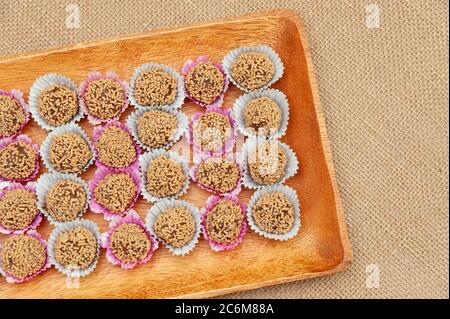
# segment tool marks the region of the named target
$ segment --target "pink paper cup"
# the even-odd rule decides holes
[[[33,144],[32,140],[27,136],[25,134],[21,134],[16,137],[12,138],[8,138],[1,140],[0,141],[0,152],[9,145],[14,142],[21,142],[30,146],[31,146],[35,153],[35,167],[33,171],[28,177],[16,179],[9,179],[5,177],[1,176],[0,177],[0,182],[4,181],[19,182],[24,183],[22,182],[27,182],[35,178],[37,175],[39,171],[39,149],[37,144]]]
[[[127,93],[129,89],[127,82],[122,80],[116,73],[109,71],[104,74],[97,71],[93,71],[88,74],[87,79],[80,84],[79,91],[79,96],[80,106],[83,110],[86,115],[87,113],[87,118],[90,123],[94,125],[97,125],[103,122],[107,122],[113,120],[118,120],[121,114],[125,111],[129,104]],[[124,102],[120,110],[117,115],[110,119],[103,119],[96,116],[92,114],[86,104],[85,95],[92,81],[103,80],[106,79],[112,80],[119,84],[122,88],[123,93],[124,97]]]
[[[187,97],[195,103],[203,107],[219,107],[223,104],[224,95],[227,90],[229,85],[229,81],[226,75],[225,71],[223,67],[220,63],[213,63],[215,67],[217,67],[222,74],[224,79],[224,85],[223,89],[221,93],[211,104],[207,104],[196,99],[190,95],[185,86],[185,93]],[[186,61],[183,67],[181,73],[185,78],[189,73],[193,67],[202,62],[209,62],[209,58],[205,56],[199,56],[195,61],[191,60]]]
[[[95,126],[93,133],[93,145],[96,159],[96,163],[97,167],[101,168],[110,169],[116,171],[126,171],[130,169],[137,169],[139,165],[138,162],[139,155],[141,154],[141,150],[137,143],[136,143],[130,130],[126,125],[118,121],[112,121],[102,126]],[[133,144],[135,151],[135,158],[131,164],[126,167],[113,167],[106,164],[101,161],[99,157],[99,153],[97,143],[101,136],[105,131],[108,127],[115,127],[120,129],[126,132],[129,136]]]
[[[47,243],[40,234],[33,230],[29,230],[29,231],[24,234],[24,235],[32,237],[40,241],[41,243],[44,247],[46,252],[46,256],[45,261],[42,267],[37,271],[23,278],[18,278],[8,273],[4,270],[0,259],[0,274],[3,275],[8,283],[20,283],[32,280],[34,278],[45,271],[52,266],[51,265],[51,264],[48,252],[48,247]],[[0,247],[0,253],[2,249],[2,248],[1,244]]]
[[[189,173],[191,180],[195,182],[199,187],[207,191],[216,195],[225,196],[235,196],[239,194],[242,190],[242,186],[243,168],[241,163],[237,160],[232,160],[237,166],[239,170],[239,178],[234,188],[227,192],[223,193],[215,189],[203,184],[197,179],[197,175],[200,163],[215,157],[203,157],[200,162],[196,163],[190,168]]]
[[[37,213],[35,217],[29,225],[22,229],[12,229],[8,228],[1,224],[0,225],[0,233],[6,234],[10,234],[15,235],[22,234],[30,230],[35,230],[40,224],[42,220],[42,214],[40,213],[38,208],[36,208]],[[0,202],[3,197],[7,192],[20,189],[29,191],[36,194],[36,186],[34,182],[29,182],[25,185],[18,183],[13,182],[8,184],[4,189],[0,190]]]
[[[23,97],[23,92],[19,90],[14,89],[10,91],[7,91],[0,89],[0,96],[6,96],[11,98],[17,102],[20,106],[24,114],[25,119],[18,129],[14,132],[8,135],[1,135],[0,133],[0,139],[11,137],[14,137],[21,133],[24,127],[28,122],[30,118],[29,108]]]
[[[237,135],[237,125],[235,120],[231,109],[223,109],[219,107],[209,107],[203,112],[199,112],[195,113],[192,117],[192,121],[188,131],[186,135],[188,143],[193,146],[194,152],[202,156],[219,156],[225,154],[233,149],[236,141]],[[231,129],[228,136],[225,141],[225,144],[221,147],[215,150],[204,150],[197,142],[198,138],[194,135],[195,133],[194,128],[203,115],[211,112],[223,115],[227,117],[230,125]],[[201,134],[205,134],[202,131]]]
[[[106,248],[106,256],[109,262],[114,265],[118,265],[124,269],[130,269],[142,264],[149,262],[154,252],[158,247],[158,243],[153,237],[148,230],[145,225],[141,220],[138,214],[133,210],[129,210],[122,218],[116,219],[110,223],[108,231],[102,235],[102,248]],[[133,263],[127,263],[121,260],[113,253],[112,248],[110,243],[112,235],[116,229],[120,226],[125,224],[134,224],[138,226],[144,230],[147,237],[151,243],[151,247],[146,256],[142,259]]]
[[[201,217],[201,222],[202,232],[204,237],[208,242],[210,246],[213,250],[218,252],[233,249],[239,245],[243,240],[248,228],[245,214],[246,210],[245,204],[241,203],[236,196],[227,195],[222,197],[218,196],[212,196],[207,199],[205,207],[200,211]],[[231,243],[227,244],[220,243],[212,240],[209,235],[206,226],[206,221],[207,217],[218,203],[222,201],[231,201],[236,204],[240,206],[242,215],[242,227],[239,235],[235,241]]]
[[[91,195],[90,208],[92,212],[96,213],[103,214],[105,220],[110,221],[114,219],[122,217],[136,202],[138,198],[141,191],[140,180],[140,176],[138,170],[132,169],[125,171],[116,171],[104,168],[100,168],[96,170],[93,178],[88,182],[89,190]],[[113,212],[107,208],[98,203],[95,197],[95,190],[98,184],[110,174],[120,174],[125,173],[131,177],[136,187],[136,193],[132,200],[125,210],[121,212]]]

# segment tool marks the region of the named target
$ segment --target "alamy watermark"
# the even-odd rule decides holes
[[[80,28],[81,22],[80,9],[78,5],[73,3],[70,4],[69,4],[65,7],[65,11],[67,14],[65,22],[66,27],[69,29],[76,29]]]
[[[369,264],[368,266],[367,264],[365,271],[367,276],[366,277],[366,288],[371,289],[376,289],[380,288],[381,275],[379,266],[376,264]]]
[[[376,4],[370,4],[365,7],[365,10],[367,14],[365,18],[365,24],[367,28],[372,29],[376,29],[380,28],[380,24],[381,20],[380,21],[381,12],[380,7]]]
[[[66,274],[66,278],[65,285],[67,289],[76,289],[80,288],[80,278],[78,274],[77,274],[80,269],[81,268],[76,265],[70,265],[66,268],[71,271],[70,272]]]

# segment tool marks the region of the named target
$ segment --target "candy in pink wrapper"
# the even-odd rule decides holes
[[[30,222],[26,226],[19,229],[14,228],[10,226],[4,224],[3,218],[0,218],[0,233],[7,234],[22,234],[30,230],[35,230],[42,220],[42,215],[39,211],[37,207],[36,208],[34,218],[32,218]],[[5,199],[5,195],[9,192],[17,190],[24,190],[34,194],[36,194],[36,188],[34,182],[30,182],[25,185],[18,183],[9,183],[4,189],[0,190],[0,203]],[[3,208],[8,209],[8,205]]]
[[[112,221],[109,226],[109,229],[106,233],[102,234],[102,247],[106,249],[106,258],[114,265],[119,265],[125,269],[131,269],[138,265],[147,263],[151,258],[154,252],[158,247],[158,243],[149,232],[137,213],[133,210],[129,210],[124,217]],[[127,241],[131,238],[125,238],[126,243],[122,243],[119,241],[124,239],[120,234],[121,231],[125,231],[128,236],[135,236],[133,240]],[[126,249],[120,249],[126,245],[127,245]],[[131,258],[129,255],[131,250],[132,251]],[[130,258],[127,260],[123,260],[126,258]]]
[[[0,141],[0,182],[4,181],[25,182],[29,181],[36,177],[39,171],[39,153],[38,146],[32,143],[32,140],[27,136],[22,134],[14,138],[6,138]],[[23,164],[26,160],[31,164],[25,172],[24,170]],[[6,163],[10,163],[9,167],[2,166]],[[34,155],[28,155],[28,153],[34,153]],[[29,158],[25,157],[29,156]]]
[[[124,124],[118,121],[111,121],[104,125],[95,127],[93,133],[93,144],[96,157],[96,165],[100,168],[105,168],[119,171],[138,168],[138,159],[141,152],[140,147],[136,144],[128,127]]]
[[[198,105],[205,107],[220,107],[223,102],[224,95],[228,88],[229,82],[222,65],[219,63],[210,62],[208,57],[204,56],[200,56],[194,61],[190,60],[186,61],[182,69],[182,74],[185,80],[184,81],[186,96]],[[206,87],[211,88],[212,92],[205,92]]]
[[[210,157],[202,158],[190,168],[189,175],[192,180],[201,188],[207,191],[221,196],[228,195],[237,195],[241,192],[242,170],[242,166],[239,160],[232,160],[221,156],[222,157]]]
[[[19,90],[15,90],[7,91],[0,89],[0,139],[9,137],[13,137],[20,133],[28,121],[30,117],[28,105],[25,101],[23,97],[23,93]]]
[[[189,144],[193,145],[194,152],[198,154],[212,156],[217,156],[225,154],[233,149],[236,140],[237,132],[237,126],[233,115],[231,109],[224,109],[217,107],[209,107],[203,112],[195,113],[192,117],[192,123],[187,134],[187,140]],[[220,127],[213,127],[216,122]]]
[[[95,173],[93,178],[88,183],[91,196],[90,209],[95,213],[100,213],[104,215],[104,219],[109,221],[122,216],[134,205],[141,191],[140,182],[140,178],[138,170],[134,169],[123,171],[116,171],[99,167]],[[115,189],[115,187],[119,187],[122,189]],[[113,199],[108,201],[108,197]]]
[[[126,81],[121,80],[119,76],[113,72],[107,72],[103,75],[101,72],[93,71],[88,74],[87,79],[81,83],[79,88],[80,104],[90,123],[95,125],[112,120],[118,120],[121,114],[125,111],[129,104],[127,93],[129,89]],[[107,105],[111,108],[107,109],[103,105]]]
[[[243,238],[247,231],[247,222],[245,216],[246,212],[246,208],[245,204],[241,203],[236,196],[227,195],[225,196],[212,196],[207,199],[205,207],[201,209],[201,223],[203,235],[208,242],[211,248],[216,251],[223,251],[232,249],[236,247],[242,242]],[[214,233],[210,231],[220,227],[220,233]]]
[[[48,253],[48,247],[47,243],[40,234],[33,230],[29,230],[29,231],[21,235],[14,235],[10,237],[4,241],[0,245],[0,274],[3,275],[8,283],[20,283],[31,280],[48,269],[51,265]],[[11,249],[10,248],[15,245],[9,245],[7,241],[18,240],[22,240],[26,237],[30,237],[37,240],[41,244],[44,251],[45,256],[41,256],[43,257],[42,265],[28,274],[22,277],[18,277],[7,271],[8,266],[3,264],[2,260],[14,258],[13,255],[14,252],[8,252],[11,254],[5,259],[3,255],[8,253],[7,249]],[[30,249],[29,243],[24,243],[26,248]],[[32,255],[36,258],[36,253]],[[29,263],[29,260],[25,261]]]

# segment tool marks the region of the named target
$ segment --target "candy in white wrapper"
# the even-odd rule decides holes
[[[200,214],[198,208],[187,202],[182,200],[170,199],[164,199],[155,203],[148,211],[146,218],[146,223],[147,227],[153,236],[162,242],[170,251],[174,255],[178,256],[182,256],[186,255],[193,250],[198,241],[201,230],[201,225]],[[154,230],[153,226],[155,222],[161,214],[161,213],[170,208],[175,208],[178,207],[182,207],[187,209],[192,215],[194,219],[195,223],[195,232],[193,237],[187,244],[182,247],[177,248],[172,246],[157,236],[156,232]]]
[[[262,145],[266,142],[274,143],[280,146],[285,153],[287,157],[287,161],[286,165],[284,169],[285,173],[281,178],[271,185],[282,184],[289,178],[295,175],[298,171],[299,163],[295,153],[288,145],[277,140],[267,139],[263,137],[249,137],[243,146],[243,150],[242,154],[243,158],[243,166],[244,170],[243,175],[243,183],[247,188],[254,189],[258,189],[262,187],[271,186],[269,185],[261,184],[254,181],[249,171],[248,165],[250,161],[258,160],[254,154],[256,154],[256,149]]]
[[[55,85],[62,86],[66,87],[74,92],[78,95],[78,89],[75,83],[70,79],[64,76],[58,74],[50,73],[40,77],[35,81],[30,89],[29,98],[29,104],[30,112],[38,125],[47,130],[52,130],[60,126],[54,126],[50,124],[40,115],[39,110],[39,101],[40,93],[51,86]],[[78,111],[66,124],[73,124],[77,122],[85,115],[77,100]]]
[[[87,211],[90,201],[90,193],[89,188],[86,182],[75,174],[66,174],[55,172],[53,173],[46,173],[41,175],[38,180],[36,185],[37,201],[37,205],[39,209],[49,221],[53,225],[57,226],[63,223],[54,219],[51,215],[47,210],[46,207],[47,194],[56,183],[63,180],[68,180],[76,183],[80,185],[83,189],[86,195],[86,201],[83,210],[80,211],[74,220],[81,218],[83,214]]]
[[[187,161],[181,156],[174,152],[167,151],[162,149],[157,149],[157,150],[150,152],[144,154],[140,156],[139,161],[140,170],[141,178],[141,191],[144,198],[145,199],[150,202],[155,202],[161,199],[165,198],[167,199],[176,198],[186,193],[189,186],[189,169]],[[162,155],[163,155],[172,160],[181,164],[183,172],[184,178],[184,182],[182,187],[180,191],[173,195],[165,197],[159,197],[152,194],[148,191],[146,186],[147,182],[147,171],[152,161]]]
[[[263,135],[259,132],[255,132],[252,128],[250,128],[246,125],[245,116],[245,111],[247,106],[251,101],[262,97],[266,97],[272,99],[276,103],[279,108],[281,112],[281,121],[278,129],[268,132],[270,134],[262,134],[271,138],[279,138],[283,136],[286,132],[288,124],[289,116],[289,106],[288,101],[285,95],[280,91],[276,89],[269,89],[261,91],[255,91],[242,95],[234,102],[233,111],[234,117],[237,123],[239,131],[246,136],[250,136]]]
[[[84,219],[68,222],[59,224],[51,233],[48,242],[48,251],[51,262],[55,267],[59,271],[64,274],[70,277],[82,277],[86,276],[92,272],[96,267],[98,260],[100,249],[101,239],[101,235],[98,226],[94,222]],[[87,268],[83,269],[78,269],[64,266],[59,263],[56,259],[54,250],[57,238],[63,233],[73,230],[78,227],[82,227],[85,228],[91,232],[95,236],[97,243],[97,248],[96,255],[93,261]]]
[[[248,223],[251,229],[260,235],[270,239],[279,240],[284,241],[292,238],[297,235],[301,225],[300,215],[301,211],[297,194],[295,190],[287,186],[283,185],[275,185],[262,188],[256,191],[251,198],[247,206],[247,217]],[[259,199],[263,196],[275,192],[279,192],[285,195],[292,204],[294,212],[294,222],[292,227],[287,233],[283,234],[278,234],[270,233],[258,227],[255,222],[253,216],[253,210],[255,205]]]
[[[133,77],[131,78],[129,90],[128,95],[129,100],[131,104],[139,108],[149,107],[150,105],[142,105],[137,102],[134,92],[137,80],[142,73],[149,71],[153,69],[161,69],[171,75],[176,79],[177,83],[177,90],[175,100],[171,103],[167,105],[151,105],[152,106],[159,106],[165,108],[169,108],[174,110],[180,108],[184,101],[185,97],[184,84],[184,80],[182,76],[176,71],[172,68],[164,64],[150,63],[140,65],[137,69],[135,69]]]
[[[172,135],[169,141],[163,148],[168,149],[172,146],[179,140],[180,140],[187,130],[189,125],[189,121],[187,117],[183,112],[170,109],[166,109],[162,107],[146,107],[137,110],[130,115],[127,120],[127,124],[135,141],[144,149],[150,151],[156,149],[144,143],[139,136],[138,129],[138,121],[141,116],[146,112],[152,110],[158,110],[175,116],[177,120],[177,124],[176,131]]]
[[[49,133],[43,142],[40,147],[40,151],[41,157],[45,165],[49,171],[54,172],[58,172],[58,170],[53,164],[50,158],[50,154],[51,146],[53,138],[66,134],[76,134],[80,136],[86,143],[89,147],[92,156],[86,165],[79,174],[87,170],[88,167],[94,162],[95,158],[95,152],[92,143],[86,133],[76,124],[66,124],[55,129]]]
[[[271,47],[264,45],[258,45],[251,47],[243,47],[235,49],[229,52],[224,58],[222,64],[229,80],[240,89],[246,92],[254,91],[243,87],[234,80],[231,72],[232,66],[235,60],[243,53],[261,53],[267,55],[269,59],[273,62],[275,68],[275,72],[271,80],[265,85],[257,90],[263,90],[269,87],[281,78],[284,72],[284,66],[279,56]]]

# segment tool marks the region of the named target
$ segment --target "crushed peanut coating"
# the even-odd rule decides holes
[[[151,243],[144,229],[136,224],[122,224],[114,230],[110,238],[110,246],[114,255],[123,262],[128,263],[135,263],[145,258],[151,249]]]
[[[135,197],[136,197],[137,187],[131,176],[126,173],[111,173],[98,183],[94,191],[95,200],[101,205],[113,213],[122,213],[127,210]]]
[[[56,221],[61,222],[71,221],[77,218],[84,209],[86,204],[87,196],[82,185],[70,180],[60,180],[51,187],[46,196],[45,204],[47,213]]]
[[[20,104],[13,98],[9,96],[0,95],[0,137],[9,136],[17,132],[25,121],[26,117],[24,112]]]
[[[185,87],[189,95],[199,101],[208,104],[213,103],[221,94],[224,89],[224,82],[225,84],[224,76],[220,70],[211,62],[200,62],[193,67],[185,77]]]
[[[275,73],[275,67],[273,62],[266,54],[254,52],[249,53],[242,53],[236,58],[231,67],[231,76],[241,86],[249,90],[256,90],[268,84],[272,79]]]
[[[227,140],[232,133],[232,128],[228,117],[222,114],[214,112],[207,112],[202,115],[198,121],[194,122],[193,127],[193,137],[196,144],[201,146],[202,151],[215,151],[219,150],[224,147]]]
[[[204,186],[209,188],[215,190],[220,193],[225,193],[233,190],[236,186],[239,180],[240,176],[240,172],[238,166],[235,162],[220,158],[210,158],[199,163],[196,177],[197,181]]]
[[[88,144],[83,137],[75,133],[67,133],[55,137],[52,139],[50,147],[50,160],[57,171],[65,173],[81,173],[86,167],[93,156],[93,155]]]
[[[97,141],[96,144],[99,160],[103,163],[111,167],[120,168],[128,167],[130,165],[135,161],[137,154],[131,137],[129,133],[119,128],[112,126],[106,128]]]
[[[43,268],[45,264],[47,255],[46,249],[40,240],[30,236],[24,235],[19,235],[13,236],[5,240],[1,253],[2,266],[5,272],[19,279],[23,279],[34,274]]]
[[[191,212],[184,207],[174,207],[164,210],[157,218],[153,226],[156,235],[166,243],[175,248],[179,248],[184,246],[194,238],[196,228],[195,227],[195,221]]]
[[[36,202],[36,195],[35,193],[25,189],[15,189],[6,191],[0,201],[0,225],[10,230],[22,230],[30,225],[39,213]]]
[[[285,173],[287,162],[287,156],[285,152],[277,143],[265,142],[263,144],[259,145],[256,150],[256,154],[250,154],[248,165],[250,174],[253,180],[259,184],[270,185],[276,183]]]
[[[137,121],[137,127],[138,135],[141,141],[146,145],[153,148],[159,148],[164,146],[169,143],[176,131],[178,122],[176,116],[166,112],[158,110],[150,110],[145,112],[141,115]]]
[[[84,227],[80,226],[68,231],[60,234],[57,238],[54,247],[55,258],[58,263],[65,267],[82,270],[88,268],[95,260],[97,253],[97,246],[98,244],[97,239],[91,231]]]
[[[86,107],[91,114],[103,120],[107,120],[115,118],[121,111],[126,100],[125,93],[121,85],[117,81],[110,79],[98,79],[90,82],[88,87],[84,95],[84,99]]]
[[[160,155],[151,162],[146,173],[146,188],[149,193],[157,197],[168,197],[176,194],[182,190],[186,178],[183,172],[182,164],[163,155]]]
[[[60,126],[70,121],[77,113],[79,108],[78,103],[78,98],[76,92],[64,86],[58,85],[53,85],[40,92],[38,104],[38,111],[41,117],[48,123],[53,126]]]
[[[206,229],[210,239],[216,242],[224,244],[229,244],[235,242],[241,231],[243,224],[243,214],[240,206],[228,200],[224,200],[217,203],[210,213],[206,216]]]
[[[253,217],[256,225],[261,229],[270,233],[277,234],[285,234],[292,229],[294,222],[294,210],[293,205],[287,197],[283,193],[277,192],[273,192],[260,197],[253,208]]]
[[[36,167],[36,154],[34,149],[29,145],[19,141],[11,143],[0,151],[0,176],[7,179],[16,180],[26,178],[30,176],[34,171]]]
[[[138,77],[135,84],[134,93],[137,102],[142,105],[147,106],[169,105],[174,102],[177,92],[177,80],[174,76],[160,68],[154,68],[150,70],[142,73]]]
[[[278,130],[281,124],[281,111],[279,107],[276,102],[272,99],[268,97],[261,97],[251,101],[246,105],[244,115],[245,123],[246,127],[250,128],[251,130],[259,135],[268,135],[274,131]]]

